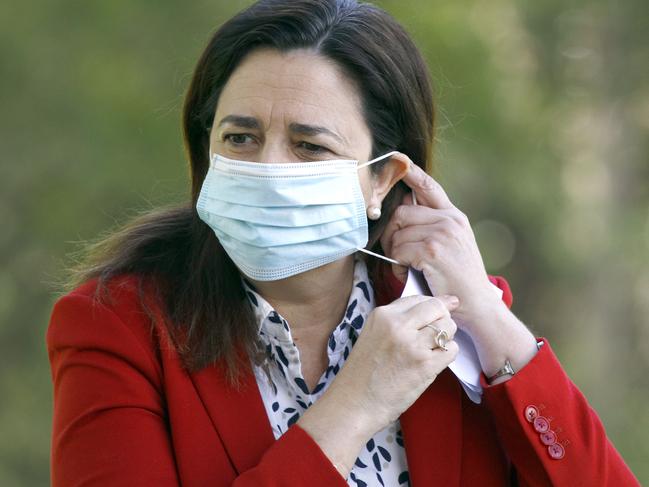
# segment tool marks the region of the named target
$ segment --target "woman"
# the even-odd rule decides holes
[[[198,63],[185,101],[183,127],[193,175],[191,204],[146,215],[98,246],[76,275],[72,291],[56,301],[47,335],[55,402],[51,463],[53,485],[252,485],[467,485],[638,485],[609,440],[599,419],[562,369],[546,340],[536,337],[510,312],[511,296],[505,279],[487,275],[468,220],[427,172],[433,137],[433,104],[426,65],[405,31],[381,9],[351,0],[262,0],[234,17],[214,34]],[[460,348],[453,339],[458,327],[472,339],[480,363],[483,401],[471,401],[449,368]],[[421,272],[437,297],[418,295],[401,298],[409,267]]]

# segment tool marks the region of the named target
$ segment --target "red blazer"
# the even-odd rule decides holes
[[[348,486],[314,440],[296,423],[275,441],[252,370],[248,370],[241,391],[227,386],[220,363],[189,375],[181,367],[177,353],[170,346],[163,326],[151,328],[137,300],[136,280],[131,275],[114,279],[111,284],[112,305],[99,304],[91,298],[96,282],[91,280],[55,302],[46,337],[54,390],[51,472],[52,486],[211,486]],[[498,486],[513,485],[532,486],[618,486],[640,485],[608,439],[602,424],[581,393],[565,373],[546,339],[539,353],[508,382],[489,387],[483,375],[484,398],[480,406],[470,402],[455,377],[447,368],[400,418],[412,486]],[[377,288],[377,300],[385,303],[398,293],[396,279]],[[504,292],[503,299],[511,307],[511,294],[504,278],[490,277]]]

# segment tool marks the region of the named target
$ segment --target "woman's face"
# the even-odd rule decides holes
[[[249,54],[232,74],[221,94],[210,135],[211,153],[217,153],[229,158],[263,163],[349,159],[366,161],[371,157],[372,137],[362,115],[361,100],[356,87],[333,62],[322,56],[307,50],[295,50],[285,53],[270,49],[260,49]],[[359,176],[366,203],[374,202],[378,197],[376,188],[383,186],[367,167],[359,170]]]

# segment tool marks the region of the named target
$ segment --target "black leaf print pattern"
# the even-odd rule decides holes
[[[319,392],[325,387],[326,383],[327,382],[322,382],[317,385],[312,392],[312,394],[316,394]]]
[[[357,458],[354,464],[360,468],[367,468],[367,465],[364,464],[360,459],[361,458]]]
[[[372,456],[372,459],[375,467],[377,471],[381,472],[381,464],[380,459],[378,453],[375,452]]]
[[[378,480],[382,486],[385,486],[385,484],[380,474],[377,471],[376,475],[378,479]]]
[[[297,413],[294,415],[287,421],[287,425],[290,427],[292,425],[299,419],[300,415],[301,414]]]
[[[366,447],[368,451],[369,452],[370,452],[374,449],[375,445],[373,438],[372,438],[366,443]]]
[[[366,283],[362,281],[355,285],[362,290],[365,298],[369,303],[370,300],[369,291]]]
[[[352,320],[351,324],[356,330],[360,329],[363,325],[364,321],[363,317],[360,315],[358,316]]]
[[[277,324],[281,324],[282,320],[278,313],[276,311],[272,311],[269,316],[268,318],[269,320],[270,321]]]
[[[402,430],[401,432],[400,428],[396,435],[395,440],[398,445],[402,447],[404,447],[404,444],[402,434]]]
[[[282,363],[286,367],[288,367],[289,362],[282,349],[280,346],[275,346],[275,349],[278,356]]]
[[[247,291],[247,294],[250,300],[254,305],[256,307],[258,307],[259,306],[258,301],[253,293],[249,291]]]
[[[391,460],[391,456],[389,452],[383,447],[379,445],[378,448],[379,451],[386,461],[390,462]]]
[[[345,347],[343,354],[345,360],[347,360],[349,353],[349,348],[347,347]]]
[[[333,351],[335,350],[336,342],[333,334],[332,334],[329,339],[329,348]]]
[[[275,403],[274,401],[272,405],[272,409],[275,413],[279,408],[279,404],[276,400]]]
[[[309,393],[308,388],[304,380],[300,377],[296,377],[294,380],[297,385],[302,391],[303,392],[308,395]]]
[[[400,475],[399,473],[398,480],[399,484],[408,483],[409,485],[409,475],[408,471],[403,471]]]
[[[328,378],[329,374],[332,372],[334,367],[330,365],[331,366],[328,366],[326,371],[325,378]]]
[[[294,408],[290,407],[283,409],[284,413],[293,413],[297,410]]]
[[[350,319],[356,306],[358,302],[356,299],[349,305],[349,306],[346,313],[346,318],[349,319]]]
[[[308,407],[308,406],[305,402],[298,398],[296,398],[296,402],[304,409],[307,409]]]
[[[367,487],[367,483],[361,480],[356,478],[355,474],[353,473],[354,472],[350,473],[350,478],[355,482],[357,487]]]

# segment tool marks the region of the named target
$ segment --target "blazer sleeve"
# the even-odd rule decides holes
[[[544,344],[534,358],[508,381],[489,387],[485,375],[481,374],[484,401],[494,419],[500,439],[516,470],[520,485],[525,486],[636,486],[640,484],[607,437],[602,423],[583,395],[568,377],[546,339],[539,338]],[[388,269],[384,269],[377,287],[377,303],[386,304],[399,297],[404,285]],[[513,305],[513,295],[505,277],[488,275],[489,280],[502,290],[502,299],[509,309]]]
[[[520,484],[526,486],[636,486],[640,484],[607,437],[604,427],[584,396],[566,374],[549,344],[545,338],[537,338],[545,343],[531,361],[507,381],[493,386],[488,386],[485,375],[481,375],[485,403],[494,419],[501,441],[517,472]]]
[[[133,485],[154,485],[160,487],[175,487],[181,484],[176,466],[166,413],[161,366],[151,341],[147,340],[148,330],[139,330],[127,325],[114,310],[86,295],[73,292],[60,298],[54,305],[46,336],[46,342],[53,382],[54,404],[51,446],[51,485],[55,487]],[[348,485],[313,439],[296,423],[267,450],[258,464],[227,484],[238,486],[285,486],[306,485],[316,477],[322,482],[309,485]],[[301,462],[287,461],[299,457]]]

